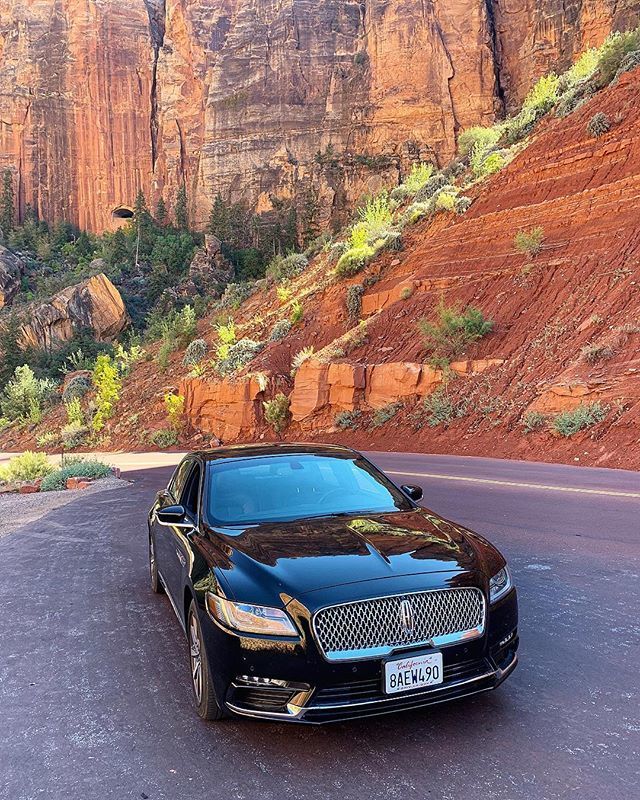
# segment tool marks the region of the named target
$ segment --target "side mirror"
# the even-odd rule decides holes
[[[421,487],[414,485],[404,485],[400,487],[404,493],[411,499],[416,502],[419,502],[423,497],[423,491]]]
[[[157,522],[161,525],[170,527],[189,528],[193,528],[192,522],[190,522],[182,505],[170,505],[159,509],[156,513]]]

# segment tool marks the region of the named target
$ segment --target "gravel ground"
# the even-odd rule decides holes
[[[0,537],[10,534],[26,524],[33,523],[51,511],[72,502],[82,496],[108,490],[122,489],[130,485],[128,481],[123,480],[112,477],[108,477],[96,481],[84,490],[69,490],[33,493],[24,495],[16,494],[10,494],[0,495]]]

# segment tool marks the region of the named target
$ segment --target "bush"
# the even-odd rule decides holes
[[[562,436],[569,437],[582,430],[592,426],[604,419],[608,413],[609,407],[598,402],[594,402],[589,404],[582,404],[573,410],[562,412],[555,417],[553,421],[553,429]]]
[[[335,274],[340,277],[350,277],[361,271],[369,262],[374,257],[376,252],[374,248],[368,245],[363,246],[347,250],[340,258],[335,268]]]
[[[18,420],[36,423],[41,420],[44,407],[51,399],[55,384],[50,379],[40,379],[36,378],[32,369],[26,364],[15,369],[14,376],[5,386],[4,391],[0,399],[0,409],[3,415],[10,420]]]
[[[85,444],[89,435],[89,428],[81,422],[71,422],[61,428],[60,435],[63,448],[68,449],[74,449]]]
[[[98,479],[108,477],[111,473],[111,468],[103,463],[95,460],[78,460],[71,463],[68,463],[59,469],[49,473],[43,480],[41,486],[41,491],[47,491],[62,490],[66,488],[67,479],[72,477]]]
[[[308,266],[308,259],[304,254],[298,253],[291,253],[285,257],[277,256],[271,261],[266,270],[266,275],[274,279],[278,282],[289,280],[301,274]]]
[[[334,423],[336,427],[342,430],[356,428],[362,413],[360,410],[354,410],[350,411],[343,411],[338,413],[335,418]]]
[[[253,293],[253,285],[246,283],[231,283],[227,285],[221,298],[220,303],[223,308],[229,308],[236,309]]]
[[[434,196],[433,206],[435,211],[451,211],[455,209],[457,190],[455,187],[444,187]]]
[[[594,343],[583,346],[581,350],[581,359],[592,365],[597,363],[598,361],[612,358],[615,352],[612,346],[599,343]]]
[[[483,150],[489,149],[497,145],[503,133],[503,128],[499,124],[491,127],[476,126],[465,130],[458,136],[458,151],[461,157],[465,157],[471,154],[473,150],[479,148]]]
[[[73,399],[65,403],[65,407],[67,418],[69,424],[84,425],[84,417],[79,397]]]
[[[178,442],[178,435],[176,431],[171,429],[162,429],[152,433],[149,438],[151,443],[161,449],[164,449],[168,447],[175,446]]]
[[[540,78],[528,93],[522,107],[522,111],[533,111],[537,116],[541,116],[548,112],[558,100],[559,84],[559,79],[556,74],[551,73]]]
[[[485,318],[482,311],[470,305],[462,311],[447,307],[441,300],[437,309],[437,319],[434,323],[422,318],[417,324],[424,339],[426,348],[435,359],[449,359],[461,354],[471,344],[491,332],[493,328],[493,322]]]
[[[41,434],[36,437],[36,443],[39,448],[45,448],[50,446],[54,446],[58,443],[60,439],[60,435],[54,431],[48,431]]]
[[[183,365],[192,367],[200,364],[208,355],[208,347],[207,342],[203,339],[194,339],[187,347],[183,360]]]
[[[422,162],[418,164],[414,164],[411,171],[402,184],[402,188],[406,191],[407,195],[413,195],[423,187],[431,177],[433,173],[433,164]]]
[[[91,387],[91,381],[87,376],[81,375],[74,375],[67,383],[63,391],[62,398],[65,404],[77,398],[79,399],[85,396],[89,391]]]
[[[292,327],[292,323],[287,319],[282,319],[275,323],[272,329],[269,337],[270,341],[278,341],[283,339],[290,331]]]
[[[372,422],[373,427],[379,427],[383,425],[395,416],[403,407],[403,403],[398,401],[387,405],[382,408],[376,410],[373,415]]]
[[[586,129],[587,134],[592,137],[597,138],[601,137],[609,131],[611,127],[611,123],[608,116],[602,112],[598,112],[593,115],[587,124]]]
[[[177,313],[173,322],[172,330],[178,349],[182,349],[187,347],[195,337],[197,333],[197,319],[194,309],[191,305],[187,305],[181,311]]]
[[[478,179],[483,179],[503,169],[508,163],[507,159],[503,153],[499,152],[495,152],[477,151],[474,149],[471,159],[471,167],[474,177]]]
[[[291,316],[290,321],[292,326],[297,324],[302,321],[303,315],[303,307],[299,300],[295,299],[291,306]]]
[[[597,85],[601,89],[613,81],[626,58],[631,54],[640,50],[640,27],[624,32],[616,32],[610,35],[599,50]]]
[[[540,118],[540,114],[535,109],[529,108],[523,108],[517,115],[505,123],[506,140],[508,145],[512,145],[524,139],[531,134]]]
[[[221,358],[216,362],[215,367],[216,371],[223,376],[230,375],[238,371],[248,364],[263,347],[263,343],[248,339],[242,339],[229,347],[225,357]]]
[[[165,409],[169,418],[171,429],[177,431],[182,427],[185,399],[183,396],[169,392],[164,395],[164,401]]]
[[[414,198],[416,202],[422,203],[430,199],[437,191],[439,189],[449,184],[447,177],[444,174],[439,172],[432,176],[416,193]]]
[[[524,433],[527,434],[541,430],[545,427],[547,419],[546,415],[540,412],[532,411],[525,414],[522,419],[522,424],[524,429]]]
[[[360,318],[362,303],[362,297],[364,292],[364,288],[362,284],[355,284],[348,287],[346,291],[346,297],[345,301],[348,314],[352,320],[356,320]]]
[[[591,48],[583,52],[571,67],[560,77],[560,89],[570,89],[590,78],[594,73],[598,67],[599,57],[599,51],[595,48]]]
[[[313,356],[314,352],[314,346],[308,346],[299,351],[292,359],[292,371],[291,369],[292,376],[297,371],[304,362]]]
[[[14,482],[31,481],[42,478],[52,472],[55,468],[49,463],[46,453],[42,452],[36,452],[27,450],[23,454],[16,456],[10,460],[8,464],[4,466],[0,466],[0,482]]]
[[[423,402],[423,411],[425,415],[427,424],[431,427],[436,427],[442,424],[445,428],[450,425],[452,421],[465,415],[466,411],[466,404],[461,401],[454,401],[447,393],[444,389],[440,388],[425,398]]]
[[[385,192],[367,201],[366,205],[359,210],[359,222],[352,228],[351,239],[351,248],[357,248],[367,244],[371,244],[377,240],[385,238],[390,231],[393,219],[388,197]]]
[[[280,434],[287,426],[289,422],[289,407],[290,403],[289,398],[282,393],[278,393],[273,399],[263,402],[265,420],[273,429],[276,434]]]
[[[542,227],[536,226],[527,231],[523,230],[517,232],[514,238],[514,243],[515,249],[519,252],[527,255],[532,258],[540,253],[544,239],[544,232]]]
[[[95,404],[96,410],[92,420],[92,427],[95,432],[102,430],[107,420],[112,417],[120,397],[122,383],[117,370],[110,356],[101,353],[97,358],[93,373],[93,383],[96,390]]]
[[[463,215],[471,206],[473,202],[472,198],[466,196],[456,197],[455,206],[455,210],[458,215]]]

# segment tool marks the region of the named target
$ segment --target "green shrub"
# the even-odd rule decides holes
[[[208,356],[208,346],[206,340],[199,338],[201,339],[195,339],[188,345],[183,358],[183,365],[191,367],[198,365]]]
[[[76,398],[82,398],[88,393],[91,387],[91,381],[86,375],[74,375],[67,383],[63,391],[62,398],[65,404]]]
[[[45,448],[51,446],[57,445],[60,439],[60,435],[54,431],[48,431],[41,434],[36,437],[36,443],[39,448]]]
[[[476,151],[475,148],[472,154],[470,163],[473,174],[478,179],[483,179],[503,169],[508,163],[507,159],[503,153],[499,152]]]
[[[98,479],[108,477],[111,473],[111,468],[105,464],[96,460],[84,460],[79,459],[70,463],[66,463],[61,468],[49,473],[42,481],[41,487],[41,491],[51,491],[62,490],[66,488],[67,479],[72,477]]]
[[[303,318],[303,307],[299,300],[295,299],[291,306],[291,313],[290,322],[292,326],[297,325]]]
[[[560,78],[560,89],[573,88],[589,78],[593,75],[598,67],[599,59],[599,51],[595,48],[591,48],[583,52],[570,68]]]
[[[540,253],[544,239],[544,231],[542,227],[536,226],[527,231],[523,230],[518,231],[514,238],[514,245],[516,250],[521,253],[527,255],[532,258]]]
[[[61,428],[60,436],[64,449],[74,449],[85,444],[89,435],[89,428],[84,424],[77,422],[71,422]]]
[[[458,136],[458,152],[463,157],[470,155],[475,149],[486,150],[495,147],[503,134],[503,128],[500,124],[489,127],[476,126],[465,130]]]
[[[348,314],[352,320],[358,320],[361,314],[362,298],[364,290],[363,284],[353,284],[347,288],[345,301]]]
[[[449,184],[447,177],[442,173],[440,172],[433,175],[416,193],[414,198],[416,202],[421,203],[425,202],[431,198],[438,190]]]
[[[398,401],[387,405],[375,411],[372,418],[372,423],[373,427],[380,427],[394,417],[403,407],[403,403]]]
[[[600,361],[612,358],[615,353],[614,347],[601,343],[593,343],[584,346],[581,350],[581,358],[586,362],[593,365]]]
[[[185,398],[181,395],[169,392],[164,394],[164,403],[170,424],[172,430],[178,431],[182,426],[185,402]]]
[[[359,210],[359,222],[352,228],[351,239],[351,248],[357,248],[386,237],[390,230],[393,220],[392,212],[389,203],[389,198],[385,192],[368,201],[366,205]]]
[[[427,182],[431,177],[433,173],[433,164],[421,162],[413,165],[412,170],[403,182],[402,186],[406,191],[408,195],[415,195]]]
[[[550,73],[541,77],[532,88],[527,95],[522,106],[522,111],[533,111],[536,115],[540,116],[548,112],[558,100],[559,84],[559,77],[554,73]]]
[[[455,209],[456,199],[458,191],[455,187],[446,187],[442,189],[434,196],[433,205],[435,211],[451,211]]]
[[[5,385],[3,393],[0,397],[0,409],[3,415],[10,420],[28,421],[36,423],[41,420],[44,407],[51,399],[55,384],[50,379],[40,379],[36,378],[32,369],[26,364],[16,368],[12,379]]]
[[[522,419],[522,424],[524,429],[524,433],[527,434],[540,431],[545,427],[547,420],[546,415],[541,412],[532,411],[525,414]]]
[[[505,134],[508,145],[513,145],[521,141],[531,134],[540,118],[540,114],[534,108],[523,108],[516,116],[508,120],[505,124]]]
[[[178,433],[172,429],[162,429],[152,433],[149,438],[150,442],[161,449],[165,449],[169,447],[174,446],[178,443]]]
[[[84,417],[80,401],[80,399],[76,397],[64,404],[67,416],[68,424],[84,425]]]
[[[272,329],[269,337],[270,341],[279,341],[286,337],[286,336],[290,331],[292,327],[292,323],[287,319],[282,319],[275,323]]]
[[[350,277],[356,274],[362,270],[376,254],[376,250],[372,247],[368,245],[348,249],[339,259],[335,269],[335,274],[340,277]]]
[[[616,32],[610,35],[601,47],[599,52],[597,84],[600,89],[613,81],[626,58],[631,54],[640,51],[640,27],[624,32]]]
[[[455,210],[458,215],[463,215],[471,206],[473,202],[472,198],[465,196],[460,196],[456,198],[455,205]]]
[[[597,138],[601,137],[609,131],[611,127],[611,123],[609,118],[604,112],[598,112],[593,115],[587,124],[586,129],[587,134],[592,137]]]
[[[419,320],[418,327],[424,339],[425,347],[434,359],[450,359],[462,353],[468,346],[489,333],[493,328],[493,322],[485,318],[482,311],[472,306],[468,306],[462,311],[446,306],[442,300],[437,307],[435,323],[423,318]]]
[[[254,285],[246,283],[231,283],[227,285],[223,294],[220,300],[220,305],[224,308],[238,309],[242,304],[253,292]]]
[[[12,482],[33,481],[40,478],[43,478],[54,470],[54,466],[49,463],[46,453],[42,452],[36,452],[27,450],[23,454],[16,456],[10,460],[8,464],[0,467],[0,482]]]
[[[246,366],[264,347],[263,343],[244,338],[229,347],[225,357],[218,359],[215,365],[215,369],[219,374],[224,376],[231,375]]]
[[[187,347],[195,337],[197,333],[197,318],[193,306],[187,304],[176,316],[173,322],[173,328],[172,332],[179,350]]]
[[[0,417],[0,433],[11,425],[11,420],[6,417]]]
[[[338,413],[335,418],[334,423],[336,427],[342,430],[357,428],[360,417],[363,413],[359,410],[352,410],[350,411],[343,411]]]
[[[462,401],[454,401],[443,388],[440,388],[424,399],[422,411],[425,417],[427,424],[431,427],[436,427],[440,425],[448,427],[452,421],[465,415],[466,411],[466,404]],[[418,419],[418,427],[422,420]]]
[[[308,259],[303,253],[291,253],[285,257],[281,256],[276,256],[269,264],[266,270],[266,275],[272,278],[278,282],[283,282],[291,279],[301,274],[308,266]]]
[[[553,419],[553,429],[562,436],[569,437],[582,430],[592,426],[604,420],[609,410],[609,407],[598,402],[594,402],[589,404],[582,404],[573,410],[562,412]]]
[[[287,426],[289,422],[289,407],[290,403],[289,398],[282,393],[278,393],[273,399],[263,402],[265,420],[273,429],[276,434],[280,434]]]
[[[92,427],[95,432],[101,431],[107,420],[113,416],[116,406],[119,400],[122,384],[118,371],[110,356],[101,354],[97,357],[93,373],[93,383],[96,390],[95,403],[96,410],[92,420]]]

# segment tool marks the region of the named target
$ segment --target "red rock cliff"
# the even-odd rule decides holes
[[[210,0],[0,0],[0,167],[13,169],[21,211],[30,202],[46,220],[68,219],[94,231],[115,225],[114,209],[131,205],[139,186],[153,202],[161,193],[170,201],[183,179],[186,183],[193,221],[202,226],[216,191],[234,200],[242,198],[268,211],[271,195],[301,200],[310,190],[317,195],[324,221],[364,190],[375,190],[417,156],[446,161],[454,151],[456,132],[468,125],[490,121],[505,106],[516,104],[539,73],[565,65],[588,44],[598,44],[611,29],[638,19],[640,1],[574,0],[559,5],[548,0],[433,0]],[[332,158],[316,158],[328,148]]]

